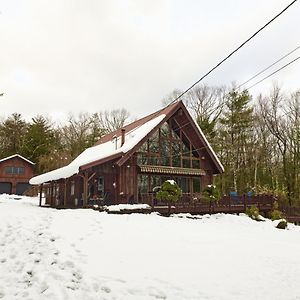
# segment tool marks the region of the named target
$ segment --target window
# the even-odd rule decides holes
[[[16,167],[12,166],[8,166],[6,167],[5,168],[5,173],[8,174],[15,174],[13,175],[19,174],[21,175],[25,173],[25,168],[23,167]]]
[[[201,182],[200,178],[193,178],[193,192],[196,193],[202,192],[201,191]]]
[[[149,180],[148,175],[138,175],[138,189],[139,193],[148,193],[148,182],[149,184],[148,178]]]

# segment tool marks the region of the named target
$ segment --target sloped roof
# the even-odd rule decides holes
[[[135,126],[129,131],[126,132],[125,137],[125,142],[123,146],[120,146],[121,142],[121,139],[120,135],[116,135],[116,142],[113,137],[114,135],[110,134],[108,136],[112,137],[103,139],[101,143],[97,143],[95,146],[88,148],[83,152],[68,165],[64,167],[54,170],[32,178],[29,183],[34,185],[43,183],[64,178],[68,178],[75,174],[79,173],[80,167],[96,161],[99,161],[106,158],[119,156],[120,157],[131,149],[146,135],[164,119],[165,114],[160,114],[152,119],[150,119],[144,123],[142,122]]]
[[[147,135],[156,130],[157,127],[176,112],[179,108],[183,108],[191,120],[195,127],[195,129],[200,137],[217,167],[217,168],[221,173],[224,169],[222,165],[215,153],[209,144],[200,128],[196,124],[189,114],[181,101],[179,101],[167,106],[160,110],[145,117],[131,123],[123,127],[125,130],[125,143],[121,147],[121,129],[115,131],[102,137],[93,147],[88,148],[83,152],[68,165],[64,167],[54,170],[38,176],[34,177],[30,180],[30,184],[38,184],[70,177],[75,174],[79,173],[80,169],[84,169],[95,164],[99,164],[105,160],[110,160],[118,157],[121,159],[117,162],[120,166],[128,158],[143,141]]]
[[[18,154],[13,154],[15,155],[12,155],[2,159],[0,159],[0,163],[7,160],[17,157],[29,163],[30,164],[34,165],[35,163]]]

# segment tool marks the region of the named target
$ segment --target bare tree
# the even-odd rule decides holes
[[[109,133],[121,128],[124,126],[130,115],[130,114],[126,109],[122,108],[123,109],[117,109],[109,111],[106,111],[98,113],[99,123],[100,121],[100,126],[104,129],[105,133]]]

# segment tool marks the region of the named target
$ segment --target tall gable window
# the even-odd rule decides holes
[[[175,120],[171,119],[163,124],[140,148],[137,154],[137,161],[138,165],[144,165],[167,166],[185,168],[193,168],[198,169],[201,167],[199,155],[197,151],[192,145],[190,141],[184,132]]]

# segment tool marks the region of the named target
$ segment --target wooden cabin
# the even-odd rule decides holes
[[[34,163],[29,160],[18,154],[16,154],[5,158],[0,159],[0,194],[14,194],[21,195],[30,187],[29,181],[32,177],[34,173],[33,168]]]
[[[223,167],[201,130],[192,118],[181,100],[145,117],[133,122],[114,132],[102,137],[94,146],[87,149],[74,160],[69,165],[35,177],[30,180],[30,184],[39,185],[46,193],[46,203],[52,206],[77,207],[85,206],[90,203],[99,203],[104,205],[127,203],[154,203],[155,199],[155,192],[166,179],[174,179],[182,189],[184,197],[192,198],[199,197],[204,186],[213,182],[213,175],[223,172]]]

